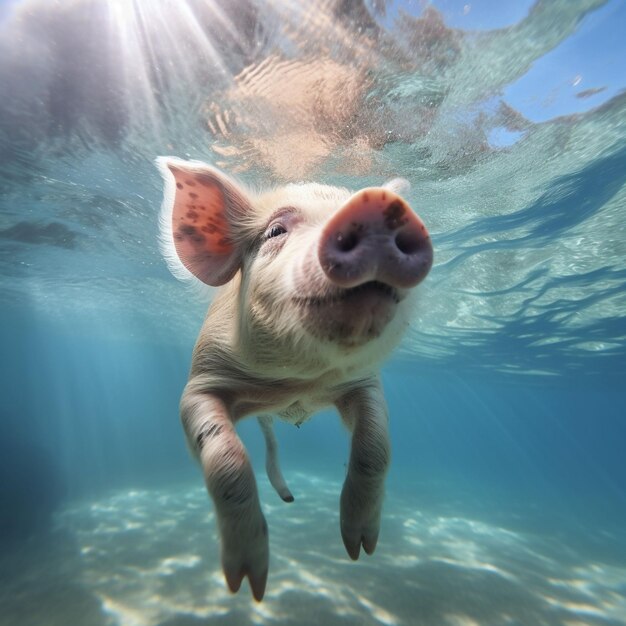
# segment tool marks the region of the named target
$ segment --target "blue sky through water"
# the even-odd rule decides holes
[[[576,33],[536,62],[524,76],[504,90],[503,99],[533,122],[541,122],[560,116],[580,113],[596,107],[626,88],[626,72],[623,61],[626,57],[626,39],[623,34],[626,23],[626,3],[622,0],[609,0],[605,5],[589,13],[581,23]],[[386,25],[391,26],[401,10],[413,16],[420,16],[427,6],[433,6],[440,12],[448,26],[466,31],[487,31],[514,26],[526,17],[535,3],[531,0],[521,0],[514,2],[502,2],[498,0],[482,0],[474,3],[462,0],[410,0],[390,3],[385,21]],[[512,143],[511,138],[501,137],[500,143]]]

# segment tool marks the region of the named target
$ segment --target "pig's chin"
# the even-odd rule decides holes
[[[393,287],[378,281],[370,281],[356,287],[344,289],[333,288],[322,295],[300,296],[294,299],[300,309],[304,324],[309,332],[319,338],[348,348],[361,346],[379,337],[393,318],[401,296]]]

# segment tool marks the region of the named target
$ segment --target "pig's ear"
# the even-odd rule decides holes
[[[161,156],[156,162],[165,180],[164,198],[161,216],[161,239],[164,252],[171,270],[179,278],[190,278],[189,273],[208,285],[218,286],[230,281],[241,265],[241,251],[233,231],[233,225],[250,211],[250,201],[234,182],[221,172],[201,162],[189,162]]]

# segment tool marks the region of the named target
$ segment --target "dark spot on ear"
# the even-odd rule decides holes
[[[181,238],[185,238],[189,239],[198,246],[206,243],[205,236],[197,230],[195,226],[188,224],[181,224],[178,229],[181,236]]]
[[[366,192],[364,192],[362,197],[365,202],[369,202],[369,194]]]
[[[198,196],[199,195],[193,192],[189,192],[188,196],[192,198],[192,199],[196,199]]]
[[[216,226],[213,224],[207,224],[201,228],[202,231],[207,233],[210,234],[214,234],[218,230]]]
[[[196,184],[195,180],[189,179],[185,181],[185,185],[186,184],[189,186],[195,186]]]
[[[183,184],[179,182],[178,183],[177,181],[176,186],[179,190],[183,189]]]
[[[192,235],[196,234],[196,228],[193,226],[189,224],[181,224],[178,229],[180,234],[188,236],[192,236]]]
[[[187,217],[193,221],[197,221],[199,217],[199,216],[197,212],[193,210],[189,210],[186,215]]]
[[[406,214],[406,209],[403,203],[399,200],[395,200],[389,204],[383,213],[385,224],[389,230],[394,230],[402,226],[408,221],[406,217],[402,217]]]
[[[231,242],[230,241],[227,237],[223,237],[218,241],[219,246],[225,247],[229,246]]]
[[[386,192],[384,191],[382,191],[381,198],[384,202],[386,199]]]

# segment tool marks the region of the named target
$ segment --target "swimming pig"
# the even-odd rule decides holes
[[[181,400],[181,417],[189,446],[201,464],[206,484],[214,503],[221,539],[221,562],[229,589],[235,593],[247,575],[255,599],[260,602],[265,590],[269,559],[267,524],[261,510],[252,466],[234,427],[243,416],[258,415],[266,441],[268,477],[280,496],[287,502],[294,500],[279,469],[271,416],[299,425],[317,410],[333,404],[352,435],[349,465],[340,500],[340,531],[349,557],[358,559],[361,544],[368,555],[374,551],[378,538],[385,477],[390,459],[387,411],[378,373],[379,364],[397,344],[410,321],[416,285],[429,273],[433,257],[432,243],[423,223],[396,191],[409,184],[398,178],[384,187],[367,188],[353,194],[346,189],[315,184],[290,185],[260,194],[249,192],[221,172],[203,163],[161,158],[157,161],[166,182],[162,216],[162,241],[170,266],[180,277],[196,277],[210,286],[221,286],[210,307],[194,350],[190,375]]]

